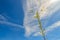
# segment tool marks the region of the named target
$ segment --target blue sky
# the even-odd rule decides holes
[[[23,2],[26,0],[0,0],[0,40],[42,40],[42,39],[41,35],[36,36],[32,36],[33,34],[29,37],[27,37],[25,36],[25,32],[26,32],[24,27],[26,26],[23,25],[24,21],[25,13],[23,7]],[[60,10],[59,10],[55,12],[54,13],[52,16],[45,20],[42,20],[42,24],[44,28],[46,28],[51,25],[57,22],[60,23],[57,21],[60,21]],[[59,36],[60,32],[60,26],[59,28],[60,25],[54,29],[53,30],[48,32],[46,36],[47,39],[50,40],[60,40],[60,34]],[[44,25],[45,22],[43,21],[46,21],[46,25]],[[58,25],[57,23],[56,25]],[[27,33],[27,35],[28,35],[28,34]]]

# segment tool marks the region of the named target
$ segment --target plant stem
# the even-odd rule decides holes
[[[45,35],[41,22],[40,17],[38,13],[38,11],[36,14],[37,16],[39,27],[41,31],[43,39],[46,40]]]

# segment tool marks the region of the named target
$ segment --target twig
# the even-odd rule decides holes
[[[36,16],[36,17],[38,20],[39,27],[41,31],[43,39],[46,40],[45,35],[41,22],[40,17],[37,11]]]

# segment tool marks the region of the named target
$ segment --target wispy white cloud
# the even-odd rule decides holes
[[[56,11],[60,9],[60,4],[59,6],[60,2],[60,1],[58,2],[56,2],[49,5],[48,3],[49,6],[47,8],[45,12],[44,10],[44,12],[40,14],[40,18],[43,19],[45,19],[49,17],[55,13]]]
[[[39,2],[40,0],[39,1],[34,1],[34,0],[33,1],[32,0],[26,0],[26,3],[24,4],[24,12],[25,12],[24,25],[25,26],[25,34],[26,36],[30,36],[33,33],[37,31],[39,31],[38,23],[36,22],[36,19],[33,17],[35,15],[35,13],[38,9],[40,7],[40,4],[37,3],[41,3]],[[51,4],[47,7],[47,11],[45,11],[46,12],[40,15],[41,21],[42,19],[46,19],[52,16],[54,13],[55,12],[60,9],[60,2],[54,2],[53,4]],[[51,27],[52,29],[57,28],[55,27],[53,28],[50,25],[49,27]],[[39,32],[37,34],[41,34]],[[32,23],[35,23],[32,25]],[[54,26],[53,23],[52,26]],[[34,20],[35,22],[33,22]],[[32,23],[29,23],[32,22]],[[48,32],[47,30],[49,29],[46,30]],[[34,26],[34,25],[36,25]],[[43,0],[44,1],[44,0]],[[53,1],[52,1],[53,2]],[[58,22],[59,23],[59,22]]]
[[[58,21],[56,22],[50,26],[46,28],[45,32],[48,33],[50,31],[54,30],[56,28],[60,27],[60,21]]]
[[[39,29],[38,27],[27,27],[29,26],[25,27],[25,37],[30,37],[31,35],[32,34],[40,30]]]
[[[18,28],[25,28],[23,26],[13,23],[8,21],[7,18],[2,15],[0,15],[0,24],[6,25]]]
[[[24,28],[23,26],[10,22],[6,21],[0,21],[0,25],[1,24],[7,25],[15,27]]]
[[[56,28],[60,27],[60,21],[58,21],[56,22],[50,26],[48,26],[44,32],[47,34],[48,33],[51,31],[52,31]],[[42,34],[40,32],[36,32],[33,36],[37,36]]]
[[[7,21],[7,19],[2,15],[0,15],[0,20]]]

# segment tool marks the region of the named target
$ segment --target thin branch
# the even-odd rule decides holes
[[[43,39],[46,40],[45,35],[41,22],[40,17],[37,11],[36,16],[36,17],[38,20],[39,27],[41,31]]]

